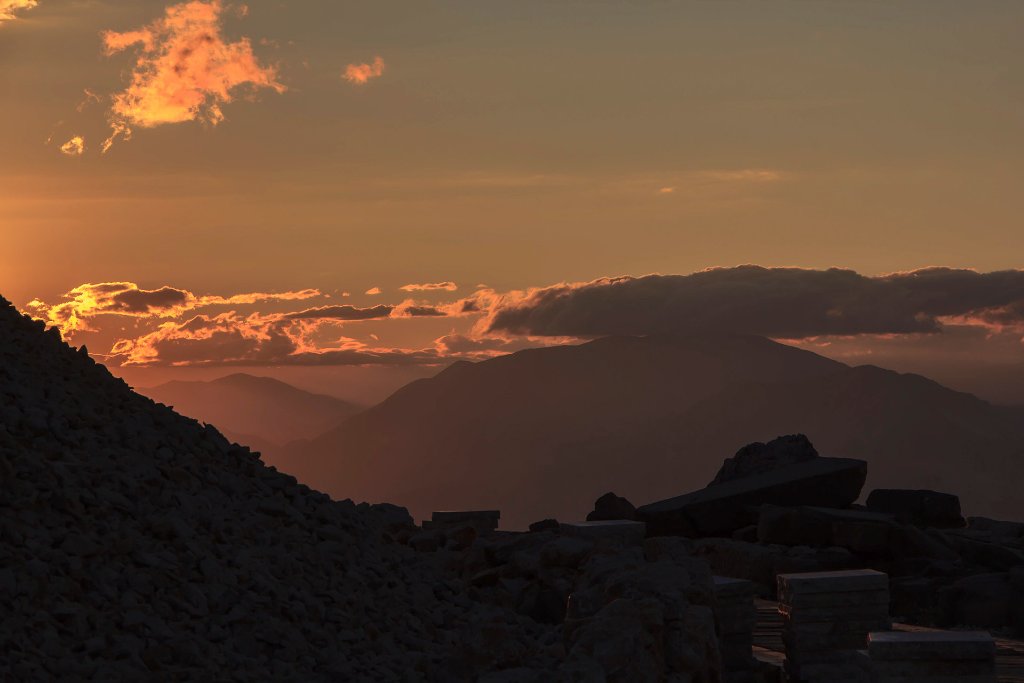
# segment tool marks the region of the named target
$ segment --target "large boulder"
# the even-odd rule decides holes
[[[866,507],[871,511],[895,515],[899,521],[919,526],[941,528],[960,528],[965,526],[965,521],[962,516],[959,498],[955,495],[928,490],[890,489],[876,489],[870,493],[866,501]]]
[[[855,459],[817,457],[769,471],[719,483],[688,494],[642,506],[637,511],[638,520],[646,522],[649,535],[730,536],[734,531],[758,522],[758,506],[767,504],[793,506],[801,505],[831,508],[845,508],[858,499],[867,475],[867,462]]]
[[[737,452],[734,457],[726,459],[713,481],[711,485],[719,484],[756,474],[760,474],[819,457],[818,453],[806,435],[798,434],[778,437],[767,443],[756,442],[746,445]]]

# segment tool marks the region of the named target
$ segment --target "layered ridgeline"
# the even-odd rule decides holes
[[[579,627],[580,646],[565,640],[560,624],[537,621],[534,607],[480,602],[481,590],[445,570],[448,553],[420,555],[398,541],[416,532],[401,508],[336,502],[263,465],[255,454],[229,443],[218,432],[135,393],[105,370],[0,299],[0,622],[0,680],[80,680],[469,681],[481,672],[519,668],[518,677],[489,680],[551,681],[581,665],[593,675],[605,675],[588,653],[601,645],[600,632]],[[688,642],[715,642],[706,607],[693,612],[683,595],[648,628],[640,621],[636,631],[653,644],[647,654],[607,666],[647,666],[709,680],[717,659],[688,649]],[[576,571],[553,553],[557,566],[536,562],[528,572],[546,572],[559,590],[553,622],[560,621]],[[669,637],[662,625],[688,616],[694,627],[674,647],[690,653],[684,661],[669,662],[660,643]],[[532,536],[537,549],[562,542],[549,534]],[[680,590],[679,569],[666,566],[662,575],[674,577],[668,592]],[[663,564],[638,558],[641,568],[656,570]],[[697,595],[710,584],[709,576],[691,592]],[[575,544],[574,566],[584,560]]]
[[[637,502],[662,499],[705,485],[736,445],[780,434],[809,432],[823,455],[864,458],[870,463],[869,487],[921,487],[957,491],[970,514],[1016,517],[1024,516],[1024,502],[1014,484],[1024,476],[1024,412],[1000,408],[915,375],[904,375],[870,366],[853,367],[761,338],[741,336],[687,338],[613,337],[581,345],[529,350],[479,363],[457,363],[435,377],[410,384],[379,405],[351,418],[338,428],[287,454],[289,470],[306,482],[339,496],[402,501],[415,515],[450,507],[501,507],[503,523],[518,529],[546,514],[573,520],[609,487]]]
[[[272,463],[281,445],[317,436],[339,425],[347,418],[360,410],[360,406],[335,397],[308,392],[270,377],[260,377],[242,373],[236,373],[210,381],[172,381],[153,387],[136,389],[140,393],[174,408],[176,412],[214,425],[229,439],[260,451]]]

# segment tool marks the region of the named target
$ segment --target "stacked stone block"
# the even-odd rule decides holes
[[[715,575],[713,579],[715,595],[715,605],[714,609],[717,633],[723,666],[725,683],[746,683],[754,681],[755,661],[752,654],[754,629],[757,621],[757,611],[754,603],[755,591],[754,584],[747,580]]]
[[[995,683],[997,679],[995,664],[995,642],[988,632],[964,632],[930,631],[926,632],[888,632],[870,633],[868,643],[872,683]]]
[[[791,681],[806,683],[862,683],[864,679],[857,652],[866,648],[868,633],[876,631],[884,631],[890,629],[888,575],[872,570],[849,570],[845,571],[782,574],[778,576],[779,611],[783,619],[783,640],[786,650],[786,671]]]

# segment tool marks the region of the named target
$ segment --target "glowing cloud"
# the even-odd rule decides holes
[[[60,151],[65,155],[74,157],[83,155],[85,148],[85,142],[83,136],[74,136],[60,147]]]
[[[184,322],[165,322],[153,331],[137,338],[118,340],[111,350],[112,360],[128,366],[253,365],[433,365],[445,361],[435,349],[403,349],[373,348],[350,338],[341,338],[329,346],[317,346],[310,339],[318,327],[277,315],[252,314],[246,317],[231,311],[214,316],[198,315]]]
[[[107,283],[87,283],[70,290],[63,297],[69,300],[52,306],[37,299],[28,304],[28,308],[51,325],[59,328],[64,335],[93,330],[88,321],[100,315],[115,315],[139,318],[176,318],[193,309],[219,305],[240,305],[271,301],[287,301],[309,299],[320,295],[320,291],[311,289],[290,292],[272,293],[255,292],[227,296],[198,296],[186,290],[165,286],[158,289],[146,290],[131,282],[111,282]]]
[[[385,69],[385,65],[384,61],[380,56],[376,56],[372,63],[354,64],[348,64],[342,77],[347,81],[354,84],[364,84],[375,78],[381,77]]]
[[[382,289],[378,287],[374,287],[366,290],[365,294],[373,296],[382,294]]]
[[[408,284],[401,287],[400,289],[407,292],[422,291],[456,291],[459,287],[453,282],[448,281],[444,282],[417,284]]]
[[[16,12],[33,8],[37,6],[39,0],[0,0],[0,26],[6,21],[13,20],[16,16]]]
[[[336,305],[313,308],[287,314],[288,319],[328,320],[353,321],[380,319],[389,317],[393,311],[393,306],[381,305],[365,308],[361,308],[349,305]]]
[[[103,144],[107,150],[117,137],[128,139],[131,126],[145,127],[199,120],[214,126],[225,119],[221,106],[232,102],[239,88],[254,90],[269,88],[281,93],[286,89],[277,79],[276,69],[260,65],[253,52],[250,40],[244,37],[236,42],[227,42],[221,33],[221,18],[225,8],[221,0],[195,0],[167,7],[163,17],[140,29],[126,32],[107,31],[103,36],[106,54],[111,55],[134,47],[138,54],[130,84],[124,91],[114,95],[111,111],[112,136]]]

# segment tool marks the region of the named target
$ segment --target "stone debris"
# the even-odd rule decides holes
[[[755,588],[753,583],[746,580],[720,576],[714,576],[715,605],[714,609],[715,619],[726,683],[748,683],[755,680],[756,664],[752,655],[754,631],[757,619],[757,611],[754,603]]]
[[[859,683],[862,679],[857,652],[866,647],[868,633],[890,629],[888,577],[883,573],[872,570],[845,570],[847,571],[782,574],[778,576],[779,611],[783,619],[783,640],[786,650],[785,669],[793,680],[808,683],[841,683],[847,681]]]
[[[992,636],[986,632],[927,631],[923,632],[882,632],[869,634],[867,649],[870,659],[871,683],[996,683],[995,655],[996,649]]]

